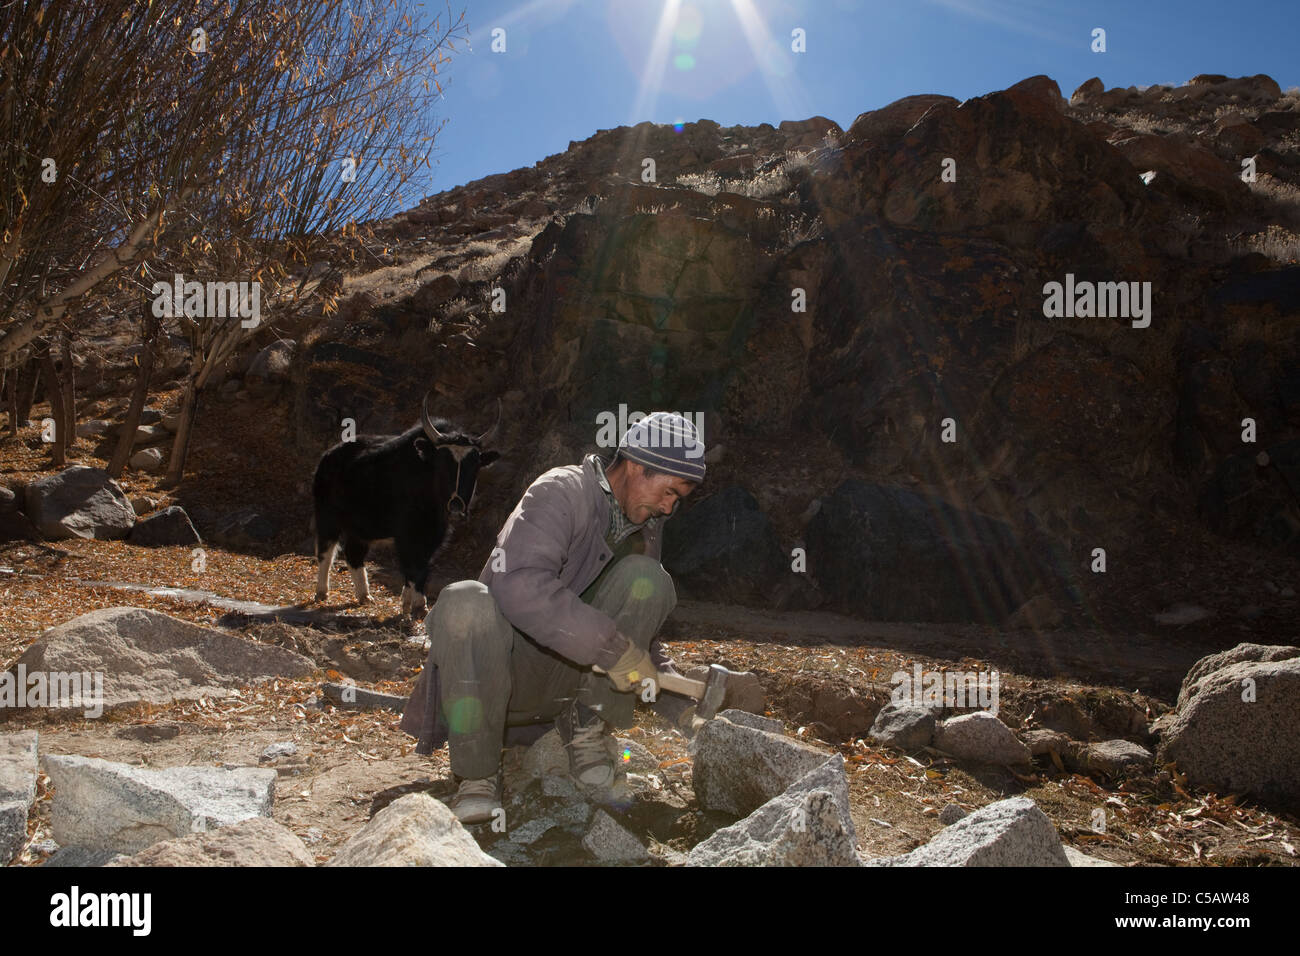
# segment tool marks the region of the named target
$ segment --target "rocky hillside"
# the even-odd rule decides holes
[[[1187,86],[1111,89],[1091,79],[1066,100],[1047,76],[966,101],[921,94],[860,115],[847,130],[821,117],[754,128],[698,123],[603,130],[536,164],[445,191],[374,228],[380,243],[317,263],[303,279],[340,288],[340,310],[278,319],[235,361],[200,410],[192,480],[155,503],[184,503],[204,538],[236,524],[232,545],[274,554],[300,547],[309,529],[308,475],[347,417],[363,432],[395,431],[414,422],[422,392],[435,388],[441,414],[486,428],[495,396],[504,396],[503,461],[484,479],[474,521],[441,559],[448,580],[473,574],[521,489],[542,470],[592,451],[598,413],[661,408],[705,413],[710,479],[668,530],[668,563],[685,595],[755,604],[833,608],[881,620],[958,621],[1130,625],[1191,599],[1202,617],[1263,635],[1294,616],[1300,480],[1300,98],[1266,77],[1197,76]],[[1148,313],[1046,315],[1044,285],[1131,284],[1135,310],[1146,288]],[[104,347],[92,358],[101,382],[92,414],[110,417],[125,404],[130,354]],[[790,573],[792,549],[804,548],[808,573]]]

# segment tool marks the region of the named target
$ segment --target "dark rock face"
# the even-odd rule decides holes
[[[826,497],[806,532],[809,570],[831,599],[848,612],[885,621],[1002,621],[1032,594],[1038,583],[1033,561],[1006,524],[976,513],[960,510],[936,498],[919,495],[905,489],[848,480]]]
[[[1295,334],[1300,268],[1276,266],[1277,253],[1243,256],[1226,241],[1277,218],[1251,220],[1277,186],[1249,187],[1240,180],[1242,155],[1255,155],[1260,173],[1300,186],[1300,160],[1285,139],[1297,128],[1296,112],[1269,78],[1205,76],[1181,88],[1111,89],[1094,77],[1065,102],[1054,80],[1041,76],[962,102],[940,95],[911,96],[862,114],[843,132],[822,117],[751,128],[689,122],[679,131],[651,124],[603,131],[536,165],[433,196],[402,222],[441,246],[542,216],[528,253],[488,283],[453,254],[412,281],[408,297],[371,309],[370,320],[299,351],[291,364],[293,441],[316,454],[339,440],[344,417],[361,433],[394,433],[415,423],[420,395],[431,385],[459,412],[481,407],[484,393],[511,391],[506,414],[537,438],[516,466],[506,466],[494,527],[544,466],[578,461],[602,411],[666,409],[715,415],[728,452],[717,482],[736,482],[753,462],[743,440],[822,443],[865,483],[935,489],[958,515],[893,502],[887,510],[938,553],[948,546],[978,567],[972,580],[942,579],[957,596],[941,607],[900,585],[899,598],[855,598],[872,616],[988,620],[1036,593],[1021,574],[979,568],[985,537],[961,531],[969,501],[1024,528],[1029,515],[1062,540],[1040,563],[1060,577],[1084,544],[1162,501],[1222,532],[1286,551],[1300,526],[1291,443],[1300,440],[1300,338]],[[776,564],[758,513],[707,487],[713,505],[740,519],[735,534],[689,528],[694,502],[667,530],[666,556],[687,591],[748,602],[772,572],[789,576],[787,554]],[[1125,318],[1046,317],[1042,287],[1070,273],[1081,282],[1151,282],[1151,326],[1133,329]],[[458,328],[467,302],[471,322],[426,352],[411,346],[441,311]],[[510,305],[504,314],[475,311],[499,283]],[[677,176],[712,171],[715,194],[687,187]],[[640,183],[635,157],[655,156],[658,183]],[[838,553],[857,574],[873,565],[847,546]],[[1241,443],[1242,418],[1257,421],[1257,445]],[[941,178],[946,157],[955,159],[955,180]],[[843,473],[809,490],[822,496]],[[837,602],[862,589],[845,581]],[[702,500],[696,520],[715,522]],[[768,515],[788,535],[784,514]]]
[[[664,567],[692,593],[714,600],[742,603],[764,603],[788,567],[775,533],[753,497],[740,486],[731,486],[721,490],[675,517],[664,526]]]

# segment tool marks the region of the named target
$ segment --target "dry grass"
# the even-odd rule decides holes
[[[1259,173],[1254,182],[1247,184],[1252,192],[1272,203],[1286,216],[1295,221],[1300,221],[1300,189],[1292,184],[1266,173]]]

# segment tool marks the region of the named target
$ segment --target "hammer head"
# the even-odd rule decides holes
[[[705,720],[712,719],[722,706],[726,692],[728,679],[738,673],[716,664],[711,664],[705,683],[705,690],[699,700],[696,711],[697,716]]]

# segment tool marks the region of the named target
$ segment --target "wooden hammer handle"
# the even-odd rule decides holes
[[[687,678],[681,675],[663,672],[659,672],[654,678],[660,689],[688,696],[698,701],[703,698],[706,690],[706,683]]]

